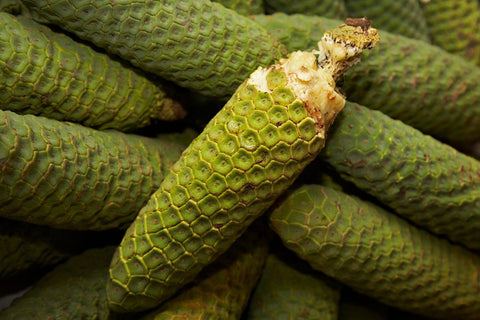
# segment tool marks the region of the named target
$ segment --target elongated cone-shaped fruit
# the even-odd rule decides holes
[[[402,0],[404,1],[388,0],[375,1],[369,0],[345,0],[346,9],[350,17],[359,17],[366,16],[376,24],[382,26],[382,30],[405,36],[405,37],[417,39],[430,42],[426,20],[418,0]]]
[[[449,52],[460,56],[480,66],[480,4],[478,1],[462,0],[444,0],[440,1],[428,0],[420,0],[419,2],[422,8],[433,43]]]
[[[109,310],[106,297],[105,286],[108,276],[108,265],[115,248],[110,246],[103,248],[90,249],[60,265],[39,280],[27,293],[13,301],[10,307],[0,312],[0,320],[47,319],[87,319],[110,320],[116,319],[115,315]]]
[[[24,116],[8,111],[0,111],[0,216],[12,219],[64,229],[89,230],[102,230],[128,226],[153,192],[158,189],[166,171],[179,157],[183,149],[179,145],[170,143],[168,134],[153,138],[130,134],[125,134],[114,130],[100,131],[75,124],[29,115]]]
[[[436,234],[445,236],[453,241],[474,249],[480,249],[480,162],[429,136],[397,120],[392,119],[380,112],[348,102],[329,132],[329,139],[322,154],[322,159],[331,165],[344,179],[354,183],[357,187],[373,196],[412,222]],[[321,164],[317,170],[323,170]]]
[[[86,0],[73,2],[65,0],[24,0],[34,18],[41,22],[53,23],[102,48],[108,52],[117,55],[148,72],[154,73],[179,85],[198,91],[202,94],[226,98],[259,66],[269,65],[287,54],[285,47],[258,24],[246,17],[217,3],[206,0],[166,0],[162,1],[148,0],[115,0]]]
[[[342,86],[349,100],[383,112],[393,118],[398,119],[426,133],[451,142],[468,142],[480,140],[480,68],[459,57],[423,41],[408,38],[379,30],[383,43],[365,54],[362,58],[362,62],[352,67],[345,75]],[[319,34],[340,21],[314,16],[275,14],[270,16],[254,16],[254,19],[265,27],[291,50],[298,50],[299,45],[309,48],[314,48],[319,38]]]
[[[110,128],[125,131],[148,126],[153,119],[172,120],[182,118],[186,113],[181,104],[168,96],[163,86],[148,79],[141,72],[133,70],[112,59],[105,54],[97,52],[88,46],[77,42],[61,33],[54,32],[48,28],[28,19],[15,17],[9,14],[0,12],[0,93],[1,109],[14,111],[18,113],[39,115],[58,120],[63,120],[80,123],[86,126],[102,129]]]
[[[268,255],[261,277],[250,300],[246,319],[251,320],[283,319],[290,320],[298,319],[309,320],[337,320],[340,295],[340,286],[319,272],[315,271],[294,255],[273,253]]]
[[[343,25],[324,35],[318,52],[293,52],[289,58],[269,67],[257,69],[237,90],[233,96],[185,151],[167,175],[161,185],[127,231],[112,260],[108,292],[111,308],[121,312],[148,309],[159,304],[196,276],[200,270],[228,249],[254,219],[261,215],[315,157],[324,146],[325,132],[344,105],[345,100],[335,89],[334,79],[357,60],[364,48],[371,48],[378,40],[376,29]]]
[[[264,233],[268,227],[263,219],[260,224],[258,220],[246,231],[244,235],[235,242],[230,249],[202,271],[193,282],[186,286],[178,294],[140,320],[176,320],[189,319],[232,320],[239,319],[259,278],[267,256],[269,240],[269,236]]]
[[[350,286],[360,293],[368,295],[384,303],[410,312],[441,319],[477,319],[480,312],[480,257],[462,247],[452,244],[410,224],[396,215],[370,203],[329,188],[316,185],[307,185],[296,190],[271,213],[270,220],[271,227],[278,233],[285,245],[310,264],[315,269]]]

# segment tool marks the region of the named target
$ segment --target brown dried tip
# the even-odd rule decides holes
[[[363,31],[365,31],[369,29],[371,25],[371,21],[366,18],[368,17],[364,16],[363,18],[346,18],[345,23],[346,25],[354,27],[361,27]]]

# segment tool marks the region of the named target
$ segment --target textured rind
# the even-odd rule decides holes
[[[370,296],[386,304],[433,318],[446,319],[477,319],[480,312],[480,285],[479,281],[480,257],[465,249],[438,238],[423,230],[416,228],[403,219],[372,204],[332,189],[316,185],[307,185],[296,190],[270,215],[270,225],[282,239],[283,243],[303,259],[309,262],[312,267],[346,284],[359,292]]]
[[[255,222],[242,237],[237,240],[228,251],[218,258],[214,263],[203,270],[191,284],[182,289],[178,295],[167,301],[158,309],[141,318],[143,320],[175,320],[188,319],[231,320],[240,319],[251,293],[259,278],[267,255],[269,241],[261,227]]]
[[[254,219],[261,215],[315,157],[324,145],[324,140],[317,134],[314,119],[308,116],[304,103],[297,99],[291,90],[280,81],[286,74],[272,69],[270,87],[274,93],[257,91],[256,87],[246,82],[239,87],[233,96],[185,151],[166,176],[159,189],[152,197],[129,228],[113,258],[110,273],[111,278],[107,289],[111,308],[123,312],[150,308],[159,304],[196,276],[204,266],[210,263],[228,249]]]
[[[24,3],[29,6],[33,17],[39,21],[52,23],[74,33],[81,38],[91,42],[145,70],[156,74],[180,85],[211,96],[230,97],[237,87],[259,66],[270,65],[287,53],[285,47],[262,27],[248,18],[218,4],[205,0],[169,0],[160,2],[152,0],[118,0],[114,2],[107,0],[60,1],[56,0],[25,0]]]
[[[75,124],[29,115],[22,116],[9,111],[0,111],[0,216],[17,220],[64,229],[91,230],[101,230],[119,227],[126,227],[159,186],[165,172],[180,156],[182,149],[180,145],[170,143],[168,134],[154,139],[131,134],[125,134],[114,130],[100,131]]]
[[[345,179],[353,183],[359,188],[370,194],[406,218],[436,234],[444,235],[453,241],[474,249],[480,249],[480,174],[480,162],[397,120],[392,119],[382,113],[348,102],[329,132],[328,140],[322,154],[322,160],[328,163]]]
[[[265,14],[264,4],[264,0],[215,0],[211,2],[217,2],[221,4],[225,7],[234,10],[239,13],[246,16],[256,14]]]
[[[268,255],[261,277],[250,300],[246,319],[251,320],[271,319],[284,320],[295,320],[299,319],[308,320],[337,320],[340,295],[340,286],[334,284],[321,274],[296,265],[295,259],[283,257],[273,253]]]
[[[99,249],[90,249],[60,265],[43,277],[23,296],[14,300],[10,307],[0,312],[0,320],[47,319],[84,319],[111,320],[116,319],[115,315],[109,310],[106,298],[105,285],[108,278],[108,265],[115,247],[107,247]]]
[[[361,17],[365,16],[377,26],[383,30],[408,37],[430,42],[426,20],[418,0],[406,0],[402,1],[388,0],[375,1],[369,0],[345,0],[345,6],[349,17]]]
[[[0,99],[2,103],[2,109],[24,114],[35,114],[58,120],[64,120],[80,123],[86,126],[102,129],[110,128],[126,131],[144,127],[150,124],[152,119],[173,120],[183,117],[186,113],[180,103],[167,96],[163,86],[148,79],[141,73],[125,66],[105,55],[58,32],[54,32],[48,28],[25,18],[17,18],[6,13],[0,13],[0,30],[2,35],[0,39]]]
[[[379,110],[393,118],[399,119],[423,132],[451,142],[468,142],[480,140],[480,68],[456,56],[425,42],[396,35],[379,30],[381,40],[375,48],[364,53],[360,63],[347,70],[342,87],[349,100]],[[257,15],[253,18],[262,25],[287,46],[288,50],[295,50],[302,46],[302,50],[315,49],[324,31],[332,26],[338,25],[341,21],[324,18],[297,15],[273,14],[268,18]]]
[[[480,5],[478,1],[462,0],[449,0],[447,1],[419,1],[422,8],[433,43],[451,53],[459,55],[475,64],[480,65]]]
[[[344,0],[324,0],[320,1],[316,0],[299,0],[295,1],[283,0],[264,0],[265,2],[266,13],[271,14],[278,12],[281,12],[289,14],[296,14],[296,13],[309,15],[313,15],[331,18],[344,19],[347,17],[347,11],[345,5]]]

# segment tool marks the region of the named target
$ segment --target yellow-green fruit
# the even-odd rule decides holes
[[[386,304],[415,313],[438,319],[477,319],[480,312],[480,257],[462,247],[454,245],[410,224],[396,215],[368,202],[335,190],[316,185],[306,185],[296,190],[271,213],[270,220],[271,227],[281,238],[284,244],[314,268],[362,293],[370,296]]]
[[[43,320],[54,319],[84,319],[113,320],[118,318],[108,308],[105,290],[105,284],[108,278],[108,264],[115,248],[110,246],[104,248],[90,249],[70,259],[66,262],[58,266],[38,281],[27,293],[13,301],[11,306],[0,312],[0,320],[20,320],[39,319]]]
[[[230,97],[238,86],[259,66],[269,65],[287,54],[285,47],[258,24],[246,17],[217,3],[213,3],[208,0],[166,0],[162,1],[150,0],[84,0],[75,2],[64,0],[23,0],[31,12],[33,17],[39,21],[55,24],[104,49],[109,53],[117,55],[148,72],[154,73],[181,86],[186,87],[207,95],[225,98]]]
[[[228,251],[218,258],[214,263],[203,270],[193,282],[185,287],[175,296],[160,307],[140,319],[144,320],[180,320],[185,319],[232,320],[239,319],[249,299],[251,292],[260,276],[267,255],[269,240],[265,233],[267,227],[262,218],[262,223],[255,222],[243,236],[236,241]]]
[[[26,18],[18,18],[6,13],[0,12],[0,93],[1,109],[14,111],[18,113],[39,115],[54,119],[80,123],[86,126],[102,129],[110,128],[125,131],[148,126],[153,119],[172,120],[181,118],[187,114],[181,104],[169,97],[161,84],[148,79],[141,72],[133,70],[112,59],[105,54],[97,52],[88,46],[77,42],[63,34],[59,33]]]
[[[334,78],[359,58],[363,49],[372,47],[379,39],[375,29],[364,30],[343,25],[324,35],[318,57],[312,52],[293,52],[289,58],[267,68],[258,68],[237,90],[227,103],[183,153],[127,231],[112,260],[107,291],[112,309],[122,312],[148,309],[157,305],[172,295],[197,275],[203,267],[210,263],[229,248],[255,218],[260,216],[295,179],[307,164],[312,161],[324,145],[325,132],[344,105],[344,98],[335,89]]]
[[[180,155],[183,148],[177,144],[170,143],[168,133],[154,139],[132,134],[125,134],[114,130],[100,131],[75,124],[29,115],[24,116],[8,111],[0,111],[0,216],[12,219],[64,229],[91,230],[101,230],[119,227],[127,227],[153,192],[158,189],[166,171]]]
[[[428,28],[432,38],[432,42],[445,50],[454,54],[459,55],[475,64],[480,65],[480,5],[478,1],[466,0],[444,0],[440,1],[426,0],[422,0],[418,2],[421,4]]]
[[[248,313],[245,318],[249,320],[261,320],[276,319],[295,320],[299,319],[308,320],[337,320],[340,295],[340,286],[329,279],[320,273],[313,270],[307,266],[302,265],[301,261],[296,257],[284,254],[274,253],[268,255],[260,280],[249,303]]]

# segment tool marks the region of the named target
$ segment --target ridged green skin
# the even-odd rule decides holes
[[[24,0],[34,17],[40,21],[56,24],[82,38],[91,42],[145,70],[156,74],[180,85],[200,92],[205,95],[220,97],[230,97],[238,86],[259,66],[270,65],[287,53],[284,46],[259,25],[248,18],[218,4],[205,0],[168,0],[164,1],[144,0],[118,0],[113,3],[109,0],[91,0],[75,1],[75,5],[65,0]]]
[[[1,109],[14,111],[18,113],[39,115],[54,119],[81,123],[87,126],[102,129],[112,128],[124,131],[136,129],[149,125],[152,119],[173,120],[183,117],[185,112],[181,105],[167,96],[163,86],[148,79],[140,73],[124,66],[111,58],[48,28],[28,19],[19,19],[9,14],[0,11],[0,93]]]
[[[182,149],[179,145],[170,143],[168,134],[155,139],[113,131],[100,131],[78,125],[30,115],[21,116],[9,111],[0,111],[0,216],[22,221],[64,229],[89,230],[101,230],[126,226],[132,221],[154,191],[158,189],[167,169],[180,156]]]
[[[272,14],[278,12],[283,12],[289,14],[293,14],[297,13],[301,14],[321,16],[330,18],[343,19],[347,18],[347,11],[345,5],[344,0],[299,0],[295,1],[283,0],[264,0],[267,14]]]
[[[217,2],[221,4],[225,7],[236,11],[236,12],[246,16],[256,14],[265,14],[264,1],[262,0],[214,0],[211,2]]]
[[[202,268],[228,249],[254,219],[261,215],[315,157],[324,145],[324,140],[316,133],[315,120],[307,115],[306,107],[285,84],[285,72],[272,69],[266,77],[273,94],[259,91],[252,85],[242,84],[223,108],[208,124],[200,135],[192,142],[172,168],[161,185],[127,231],[112,261],[108,292],[111,308],[123,312],[150,308],[159,304],[196,276]]]
[[[449,52],[459,55],[475,64],[480,65],[480,5],[478,1],[464,0],[445,0],[443,1],[419,1],[423,10],[427,25],[432,38],[432,42]]]
[[[65,319],[72,319],[111,320],[115,319],[115,315],[109,310],[106,298],[105,285],[108,278],[108,265],[115,247],[106,247],[99,249],[91,249],[77,256],[73,257],[50,272],[42,278],[23,296],[14,300],[10,307],[0,312],[0,320],[28,320]]]
[[[479,281],[480,257],[465,249],[438,238],[423,230],[415,227],[399,217],[372,204],[332,189],[316,185],[307,185],[296,190],[271,213],[270,220],[271,227],[278,233],[285,245],[310,264],[315,269],[350,286],[360,293],[368,295],[386,304],[412,312],[439,319],[477,319],[480,312],[480,285]]]
[[[226,320],[240,319],[251,293],[259,278],[267,256],[268,246],[268,240],[258,226],[252,225],[241,238],[237,240],[227,252],[221,256],[211,265],[204,269],[192,283],[184,288],[179,294],[164,303],[161,307],[145,316],[140,320],[179,320],[183,319]]]
[[[457,56],[453,55],[425,42],[396,35],[383,31],[379,31],[381,40],[375,48],[364,53],[360,63],[350,68],[346,73],[342,87],[349,100],[379,110],[392,117],[403,121],[425,133],[453,142],[468,142],[480,140],[480,69]],[[270,19],[255,16],[255,20],[261,24],[288,47],[289,51],[298,50],[301,44],[302,50],[317,49],[317,43],[326,29],[333,25],[338,25],[341,21],[317,17],[295,15],[273,14]],[[295,36],[286,36],[293,32]]]
[[[369,0],[345,0],[345,6],[349,17],[362,17],[366,16],[376,26],[383,30],[408,37],[430,42],[426,20],[418,0],[406,0],[402,1],[388,0],[375,1]]]
[[[259,282],[249,303],[248,313],[244,319],[251,320],[266,320],[270,319],[281,320],[298,320],[296,319],[311,320],[337,320],[340,295],[340,287],[331,283],[319,273],[315,273],[310,270],[295,265],[295,260],[287,260],[275,254],[270,254],[267,258],[263,272]]]
[[[404,217],[436,234],[443,235],[470,248],[480,249],[480,174],[480,162],[457,151],[453,148],[436,140],[401,122],[390,118],[380,112],[348,102],[329,132],[327,142],[321,158],[331,165],[345,179],[353,183],[358,187],[378,199]]]

